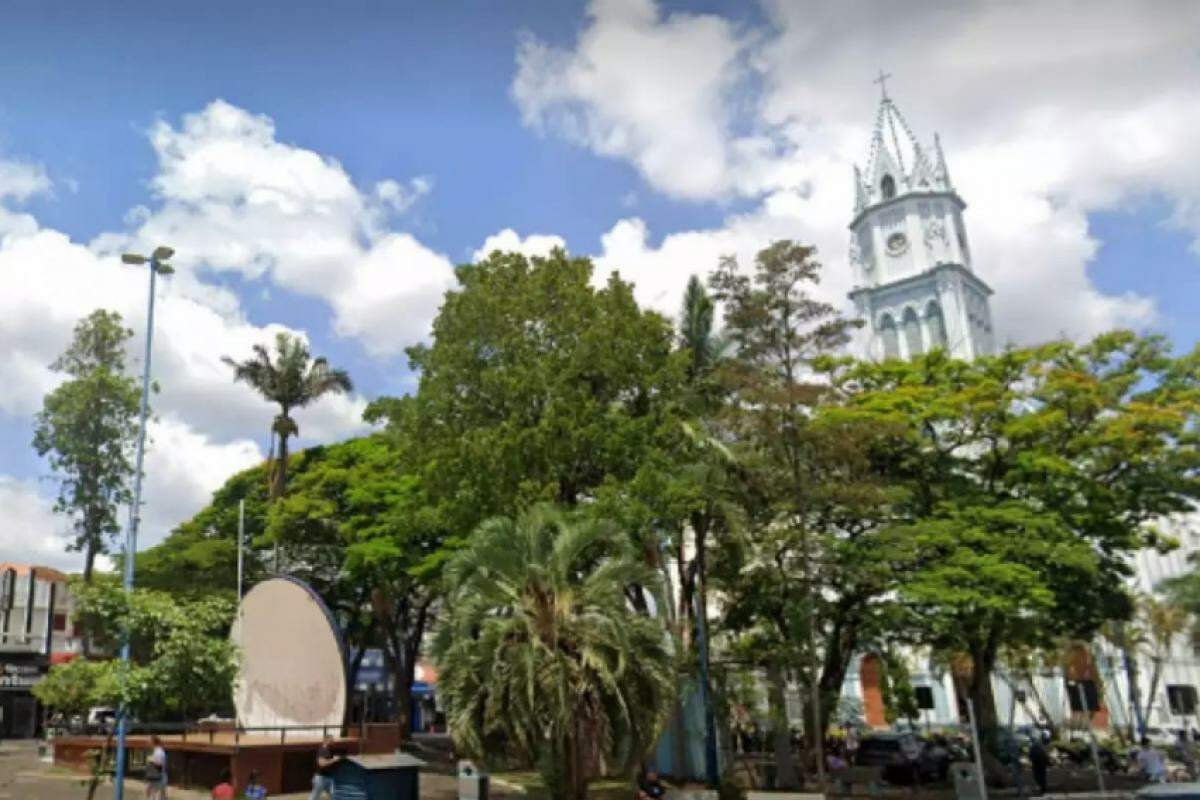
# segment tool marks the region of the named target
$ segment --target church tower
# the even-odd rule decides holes
[[[935,134],[932,155],[921,146],[886,91],[883,74],[878,81],[883,88],[865,171],[854,166],[855,206],[850,228],[850,262],[856,287],[849,293],[869,332],[868,357],[874,360],[913,357],[938,346],[957,358],[970,359],[993,352],[994,344],[988,285],[974,274],[962,216],[965,204],[952,185],[939,140]]]

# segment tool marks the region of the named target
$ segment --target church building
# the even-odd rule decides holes
[[[932,152],[921,145],[885,89],[876,116],[865,172],[855,165],[855,204],[850,225],[849,257],[856,288],[849,294],[868,330],[867,355],[870,359],[907,358],[941,347],[957,358],[971,359],[994,351],[994,339],[989,301],[992,289],[974,273],[963,216],[966,205],[952,184],[940,142],[935,134]]]

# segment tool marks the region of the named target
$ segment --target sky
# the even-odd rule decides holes
[[[1059,336],[1081,339],[1116,326],[1166,334],[1182,350],[1196,343],[1200,245],[1200,44],[1200,4],[841,2],[688,3],[621,0],[582,2],[293,2],[6,4],[0,39],[0,504],[0,559],[79,568],[80,556],[63,552],[67,522],[51,512],[55,483],[30,446],[34,413],[59,379],[49,368],[79,319],[99,306],[119,311],[136,333],[130,355],[139,362],[145,327],[146,273],[120,264],[119,253],[173,245],[177,272],[157,292],[153,371],[162,391],[154,398],[141,545],[151,545],[202,507],[227,476],[263,458],[273,409],[230,375],[220,356],[242,357],[283,329],[297,333],[355,379],[355,393],[323,400],[298,414],[301,447],[366,431],[360,415],[369,399],[414,389],[403,348],[424,340],[456,266],[498,247],[537,254],[557,245],[595,260],[598,281],[616,269],[646,306],[674,315],[689,274],[707,274],[726,253],[748,266],[757,251],[780,237],[816,244],[826,269],[819,292],[849,310],[848,224],[853,206],[852,164],[865,162],[884,69],[892,97],[924,144],[939,132],[952,178],[964,200],[976,271],[992,286],[995,327],[1002,341],[1020,345]]]

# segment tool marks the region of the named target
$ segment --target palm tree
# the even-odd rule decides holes
[[[608,522],[539,505],[514,519],[496,517],[482,524],[446,567],[447,612],[432,649],[439,666],[439,692],[447,707],[449,726],[459,749],[480,760],[511,759],[538,766],[554,799],[582,800],[589,780],[616,767],[628,771],[652,746],[661,729],[674,687],[674,666],[669,635],[660,620],[636,612],[627,601],[626,587],[644,585],[659,598],[656,572],[636,556],[626,535]]]
[[[351,381],[346,371],[332,368],[324,357],[313,358],[304,339],[282,332],[276,334],[274,359],[265,345],[254,345],[252,358],[239,362],[225,355],[222,360],[234,369],[234,381],[243,381],[259,392],[266,400],[278,404],[280,412],[273,420],[271,428],[271,453],[278,438],[278,460],[272,469],[268,455],[269,499],[274,500],[282,496],[286,483],[288,460],[288,439],[299,434],[299,428],[291,414],[294,409],[303,408],[328,393],[344,393],[353,390]]]

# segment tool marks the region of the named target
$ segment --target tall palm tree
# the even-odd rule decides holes
[[[448,708],[449,726],[460,750],[480,759],[500,756],[538,765],[554,798],[584,798],[589,779],[617,767],[628,770],[651,748],[663,724],[674,685],[674,665],[668,633],[660,620],[637,613],[627,601],[626,588],[637,584],[657,591],[656,572],[635,556],[627,536],[610,523],[540,505],[514,519],[496,518],[482,524],[446,567],[447,613],[432,650],[439,666],[439,691]]]
[[[278,460],[268,467],[270,499],[275,500],[282,496],[285,487],[289,454],[288,439],[299,434],[298,425],[290,415],[293,410],[304,407],[326,394],[352,391],[352,383],[346,371],[332,368],[324,357],[313,358],[304,339],[283,332],[276,334],[274,358],[265,345],[253,345],[253,357],[241,362],[224,355],[222,360],[234,369],[234,381],[243,381],[255,389],[268,401],[278,404],[280,412],[273,420],[271,428],[271,452],[275,452],[275,443],[278,439]]]

